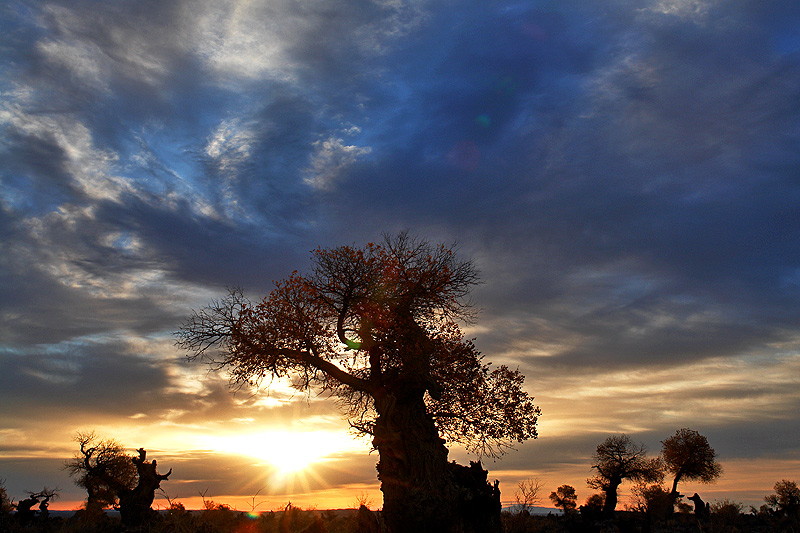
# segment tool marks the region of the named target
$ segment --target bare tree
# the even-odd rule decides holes
[[[130,459],[136,467],[137,475],[137,484],[131,489],[125,489],[119,492],[120,512],[122,523],[137,526],[143,524],[152,514],[152,506],[155,496],[155,491],[160,488],[160,483],[168,478],[172,472],[172,468],[165,474],[157,474],[157,460],[146,461],[146,450],[139,448],[136,455]]]
[[[289,376],[298,390],[328,393],[338,398],[352,428],[371,437],[380,457],[377,467],[384,499],[384,516],[391,531],[499,531],[499,489],[488,484],[480,462],[469,468],[448,462],[445,441],[458,442],[479,455],[496,455],[516,443],[535,436],[539,408],[522,388],[523,375],[504,366],[490,368],[471,341],[464,339],[456,322],[474,318],[466,295],[479,278],[472,262],[459,260],[452,248],[401,235],[385,238],[383,244],[315,250],[310,275],[293,274],[279,283],[269,296],[254,305],[238,289],[193,315],[178,334],[178,345],[188,350],[191,358],[206,356],[216,367],[228,369],[235,385],[259,384],[262,379]]]
[[[40,518],[46,519],[49,515],[49,502],[58,498],[59,496],[59,488],[51,489],[44,487],[42,490],[36,493],[29,492],[29,496],[36,498],[39,502],[39,506],[38,504]]]
[[[537,478],[529,478],[518,483],[518,489],[515,493],[515,497],[517,509],[520,512],[528,512],[539,503],[540,498],[539,493],[543,487],[543,482]]]
[[[662,468],[659,460],[646,458],[647,451],[643,443],[636,444],[625,434],[611,436],[598,446],[593,456],[594,462],[592,468],[597,470],[597,474],[586,481],[591,488],[602,490],[605,496],[603,508],[603,515],[612,516],[616,507],[618,498],[617,491],[620,484],[625,480],[645,482],[660,482],[663,477]]]

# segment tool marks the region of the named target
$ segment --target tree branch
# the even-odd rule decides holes
[[[372,385],[369,381],[357,377],[349,373],[327,360],[303,350],[283,349],[278,349],[273,353],[290,358],[319,370],[341,383],[359,391],[370,392],[374,389]]]

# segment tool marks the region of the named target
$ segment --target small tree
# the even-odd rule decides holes
[[[673,501],[679,497],[678,483],[683,480],[694,480],[704,483],[712,483],[721,475],[722,469],[715,459],[716,454],[714,450],[709,444],[706,437],[693,430],[686,428],[681,428],[676,434],[662,442],[662,452],[661,456],[665,469],[674,476],[671,492]]]
[[[793,517],[800,517],[800,489],[795,481],[781,480],[774,485],[775,493],[765,497],[766,504],[774,511],[786,516]]]
[[[59,496],[59,488],[49,489],[45,486],[42,490],[36,493],[28,492],[31,497],[36,498],[39,502],[38,509],[39,507],[39,517],[46,519],[49,515],[49,504],[51,500],[56,500]]]
[[[123,445],[113,439],[106,439],[97,437],[94,432],[78,432],[74,439],[79,445],[79,450],[73,459],[65,464],[65,468],[74,479],[76,484],[87,491],[86,509],[92,511],[98,511],[105,508],[118,507],[119,492],[123,489],[131,490],[135,487],[137,474],[135,465],[127,454]]]
[[[119,443],[110,439],[98,439],[93,432],[78,433],[75,439],[80,444],[80,450],[72,461],[68,462],[65,467],[76,480],[76,484],[87,489],[89,496],[87,502],[87,510],[98,511],[108,505],[113,505],[119,509],[123,526],[139,528],[151,515],[155,492],[160,486],[161,481],[168,479],[172,469],[166,474],[157,474],[157,461],[146,461],[146,451],[142,448],[137,450],[138,456],[127,456]]]
[[[518,489],[515,493],[515,498],[518,512],[530,512],[531,509],[539,503],[539,493],[543,485],[542,481],[537,478],[529,478],[518,483]]]
[[[577,497],[575,488],[567,484],[559,486],[556,491],[552,492],[549,497],[555,507],[560,508],[564,511],[564,514],[569,514],[575,511],[577,504]]]
[[[632,490],[633,499],[636,505],[636,509],[647,514],[650,518],[663,519],[667,517],[673,509],[674,501],[669,490],[660,484],[655,484],[639,483]]]
[[[591,488],[602,490],[605,496],[603,514],[608,517],[612,517],[618,501],[617,491],[620,484],[626,479],[641,482],[661,482],[663,475],[661,464],[658,459],[649,459],[646,455],[647,451],[644,444],[636,444],[625,433],[608,437],[604,442],[598,445],[593,457],[594,461],[592,468],[597,470],[597,474],[586,481]]]
[[[15,507],[8,495],[5,486],[5,479],[0,478],[0,531],[10,530],[11,526],[11,515],[15,508]]]
[[[14,506],[12,502],[7,493],[5,486],[5,479],[0,478],[0,515],[9,515],[14,511]]]
[[[586,500],[583,507],[591,514],[596,514],[601,512],[604,504],[604,498],[602,494],[596,494],[589,495]]]

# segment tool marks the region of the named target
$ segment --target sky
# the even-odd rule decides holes
[[[475,261],[483,282],[471,292],[479,317],[466,331],[489,361],[521,369],[541,411],[539,435],[496,461],[484,460],[508,504],[519,480],[535,477],[544,481],[544,498],[561,483],[575,486],[580,504],[593,492],[587,486],[593,449],[609,435],[625,433],[657,455],[662,441],[684,426],[706,435],[725,471],[715,485],[681,484],[683,493],[759,506],[778,479],[800,479],[800,4],[793,0],[349,0],[118,0],[4,1],[0,4],[0,478],[15,501],[45,486],[62,490],[53,508],[74,509],[86,497],[61,467],[76,451],[75,432],[92,430],[134,449],[143,446],[171,476],[162,486],[169,497],[197,506],[201,495],[245,510],[295,504],[322,508],[352,507],[360,496],[381,507],[370,442],[353,438],[334,401],[296,393],[278,381],[268,391],[230,390],[227,376],[186,360],[173,336],[190,314],[237,285],[256,300],[293,271],[309,269],[311,249],[366,243],[403,230],[433,242],[458,243],[458,256]],[[451,459],[475,459],[454,446]]]

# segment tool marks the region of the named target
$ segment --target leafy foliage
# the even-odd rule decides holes
[[[660,483],[663,478],[662,464],[658,458],[651,459],[646,456],[647,451],[643,444],[636,444],[625,434],[610,436],[598,446],[593,456],[594,461],[592,468],[597,470],[597,474],[586,481],[591,488],[602,490],[605,496],[603,512],[606,516],[612,516],[617,504],[617,489],[624,480],[630,480],[636,482],[656,482]]]
[[[800,489],[795,481],[781,480],[774,485],[774,493],[765,497],[766,504],[774,510],[788,516],[796,517],[800,517]]]
[[[602,494],[592,494],[585,500],[584,506],[589,510],[593,512],[598,512],[602,509],[604,502],[604,498]]]
[[[560,508],[567,514],[574,512],[577,506],[577,497],[575,488],[566,484],[558,487],[556,491],[552,492],[549,497],[555,507]]]
[[[677,488],[678,482],[684,479],[698,481],[702,483],[711,483],[721,475],[722,469],[720,464],[715,460],[716,454],[714,450],[709,444],[706,437],[693,430],[686,428],[681,428],[675,434],[662,442],[662,459],[665,469],[674,476],[673,493],[677,494]]]
[[[660,482],[663,477],[660,460],[647,458],[647,450],[643,444],[634,443],[627,434],[610,436],[598,446],[593,456],[594,463],[591,467],[597,470],[597,474],[586,482],[591,488],[606,491],[611,484],[626,479],[633,481],[654,482]]]
[[[188,350],[191,358],[205,357],[219,368],[227,368],[235,385],[258,385],[266,379],[289,377],[297,390],[327,392],[338,398],[351,426],[361,434],[373,434],[376,415],[375,398],[387,391],[421,391],[425,396],[426,409],[444,439],[458,442],[479,455],[496,456],[515,443],[536,437],[536,424],[540,411],[522,387],[524,377],[517,370],[487,365],[471,341],[464,339],[457,322],[474,319],[467,293],[479,278],[472,262],[459,260],[451,247],[431,244],[402,234],[359,248],[348,246],[313,251],[311,272],[306,277],[294,272],[259,303],[251,303],[240,290],[231,290],[228,296],[193,314],[178,334],[178,345]]]
[[[7,493],[5,486],[5,480],[0,477],[0,515],[6,515],[11,513],[15,509]]]
[[[646,513],[652,517],[659,519],[665,519],[673,509],[675,501],[670,491],[660,484],[656,484],[638,483],[632,490],[632,495],[635,509]]]

